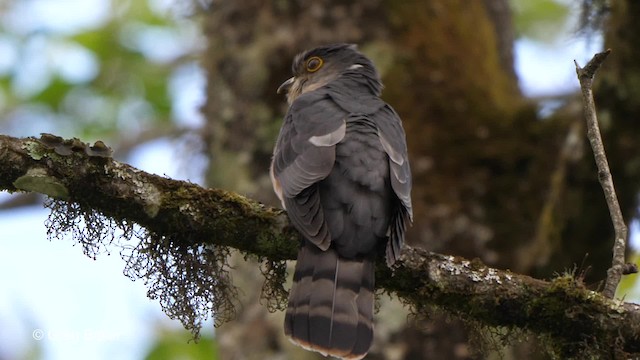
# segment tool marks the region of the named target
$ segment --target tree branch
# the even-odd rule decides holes
[[[285,213],[234,193],[216,189],[205,189],[193,184],[149,174],[101,155],[99,149],[95,152],[87,151],[88,145],[77,141],[46,138],[16,138],[0,135],[0,189],[10,191],[34,191],[94,209],[115,220],[135,222],[151,232],[176,238],[184,233],[184,247],[212,244],[231,247],[272,260],[294,259],[296,254],[299,236],[289,223]],[[599,354],[640,353],[640,309],[637,305],[617,302],[585,288],[580,281],[568,275],[545,281],[488,267],[480,262],[407,248],[392,270],[387,268],[382,260],[378,262],[376,277],[378,287],[398,295],[418,312],[433,305],[483,326],[517,328],[549,336],[563,358],[580,356],[586,352]]]
[[[628,232],[620,207],[615,190],[599,127],[596,112],[592,88],[595,74],[612,50],[608,49],[604,52],[595,54],[591,60],[582,69],[574,59],[574,61],[583,96],[584,112],[587,125],[587,135],[593,151],[598,171],[598,178],[603,190],[614,228],[615,236],[613,251],[612,267],[607,271],[607,276],[603,291],[604,295],[609,298],[613,298],[617,287],[625,271],[625,249]]]

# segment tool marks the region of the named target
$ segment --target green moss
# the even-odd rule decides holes
[[[28,155],[33,159],[36,160],[40,160],[48,154],[48,151],[41,152],[45,149],[39,143],[35,141],[27,140],[22,147],[23,149],[27,151]]]
[[[35,169],[31,169],[24,175],[20,177],[13,182],[13,186],[19,189],[30,192],[35,192],[47,195],[53,198],[65,200],[69,198],[69,192],[66,186],[56,178],[48,175],[45,169],[36,168]]]

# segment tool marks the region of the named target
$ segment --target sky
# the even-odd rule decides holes
[[[99,256],[94,260],[82,255],[82,250],[71,241],[47,241],[44,223],[49,212],[39,206],[0,212],[0,281],[2,288],[0,295],[0,359],[23,359],[28,349],[38,348],[42,352],[38,359],[140,359],[152,343],[156,326],[181,327],[178,322],[169,320],[157,304],[146,297],[146,288],[141,281],[133,282],[122,274],[124,263],[117,253]],[[523,91],[531,97],[575,91],[578,85],[575,75],[574,58],[583,66],[601,44],[598,39],[588,43],[567,32],[551,44],[543,44],[522,38],[516,44],[516,68]],[[18,31],[28,32],[38,28],[72,32],[104,21],[108,11],[107,0],[23,0],[15,13],[2,16],[3,25]],[[137,148],[128,162],[142,170],[178,179],[186,179],[198,183],[202,181],[192,171],[185,171],[190,164],[174,165],[183,162],[179,144],[166,140],[159,140]],[[196,127],[202,120],[197,109],[204,96],[204,77],[196,65],[190,65],[171,81],[176,117],[186,125]],[[90,76],[95,69],[92,58],[79,49],[64,52],[67,57],[58,66],[58,70],[76,77]],[[45,124],[29,124],[8,134],[16,136],[36,135],[41,132],[56,132]],[[0,73],[11,57],[11,47],[0,35],[0,69]],[[29,74],[42,74],[42,63],[27,64]],[[168,0],[153,0],[153,5],[161,8],[168,6]],[[25,79],[27,91],[39,83],[31,84]],[[165,37],[168,50],[171,40]],[[8,195],[0,193],[0,200]]]
[[[2,234],[0,241],[0,269],[3,294],[0,298],[0,359],[19,359],[25,349],[35,346],[42,346],[43,359],[108,359],[139,359],[152,337],[150,327],[143,324],[157,321],[162,318],[162,313],[144,296],[145,290],[143,283],[134,283],[122,275],[122,263],[115,254],[108,256],[100,256],[95,261],[82,255],[81,248],[70,241],[46,241],[44,221],[49,213],[41,208],[26,208],[0,214],[0,227]]]

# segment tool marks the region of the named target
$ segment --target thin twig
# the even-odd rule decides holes
[[[612,266],[607,272],[607,276],[602,295],[612,299],[625,269],[625,250],[628,231],[619,205],[598,124],[592,88],[594,75],[612,50],[608,49],[603,52],[595,54],[591,60],[582,69],[574,59],[576,71],[581,87],[584,103],[584,110],[587,126],[587,135],[593,151],[598,171],[598,177],[603,190],[615,231],[615,238],[613,248]]]

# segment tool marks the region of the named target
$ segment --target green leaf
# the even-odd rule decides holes
[[[638,301],[640,298],[640,290],[638,282],[639,277],[638,274],[630,274],[628,275],[623,275],[622,279],[616,291],[616,298],[624,299],[626,301]],[[633,252],[627,261],[631,263],[640,264],[640,253]]]
[[[190,360],[199,360],[203,359],[218,360],[218,348],[217,343],[214,338],[207,336],[201,336],[196,344],[191,338],[191,333],[181,330],[163,330],[157,341],[149,351],[145,358],[147,360],[171,360],[175,359]]]
[[[552,42],[557,38],[557,34],[561,32],[566,25],[569,18],[570,11],[569,4],[551,0],[511,0],[511,4],[514,14],[514,23],[518,36],[530,38],[537,41],[548,42]]]

